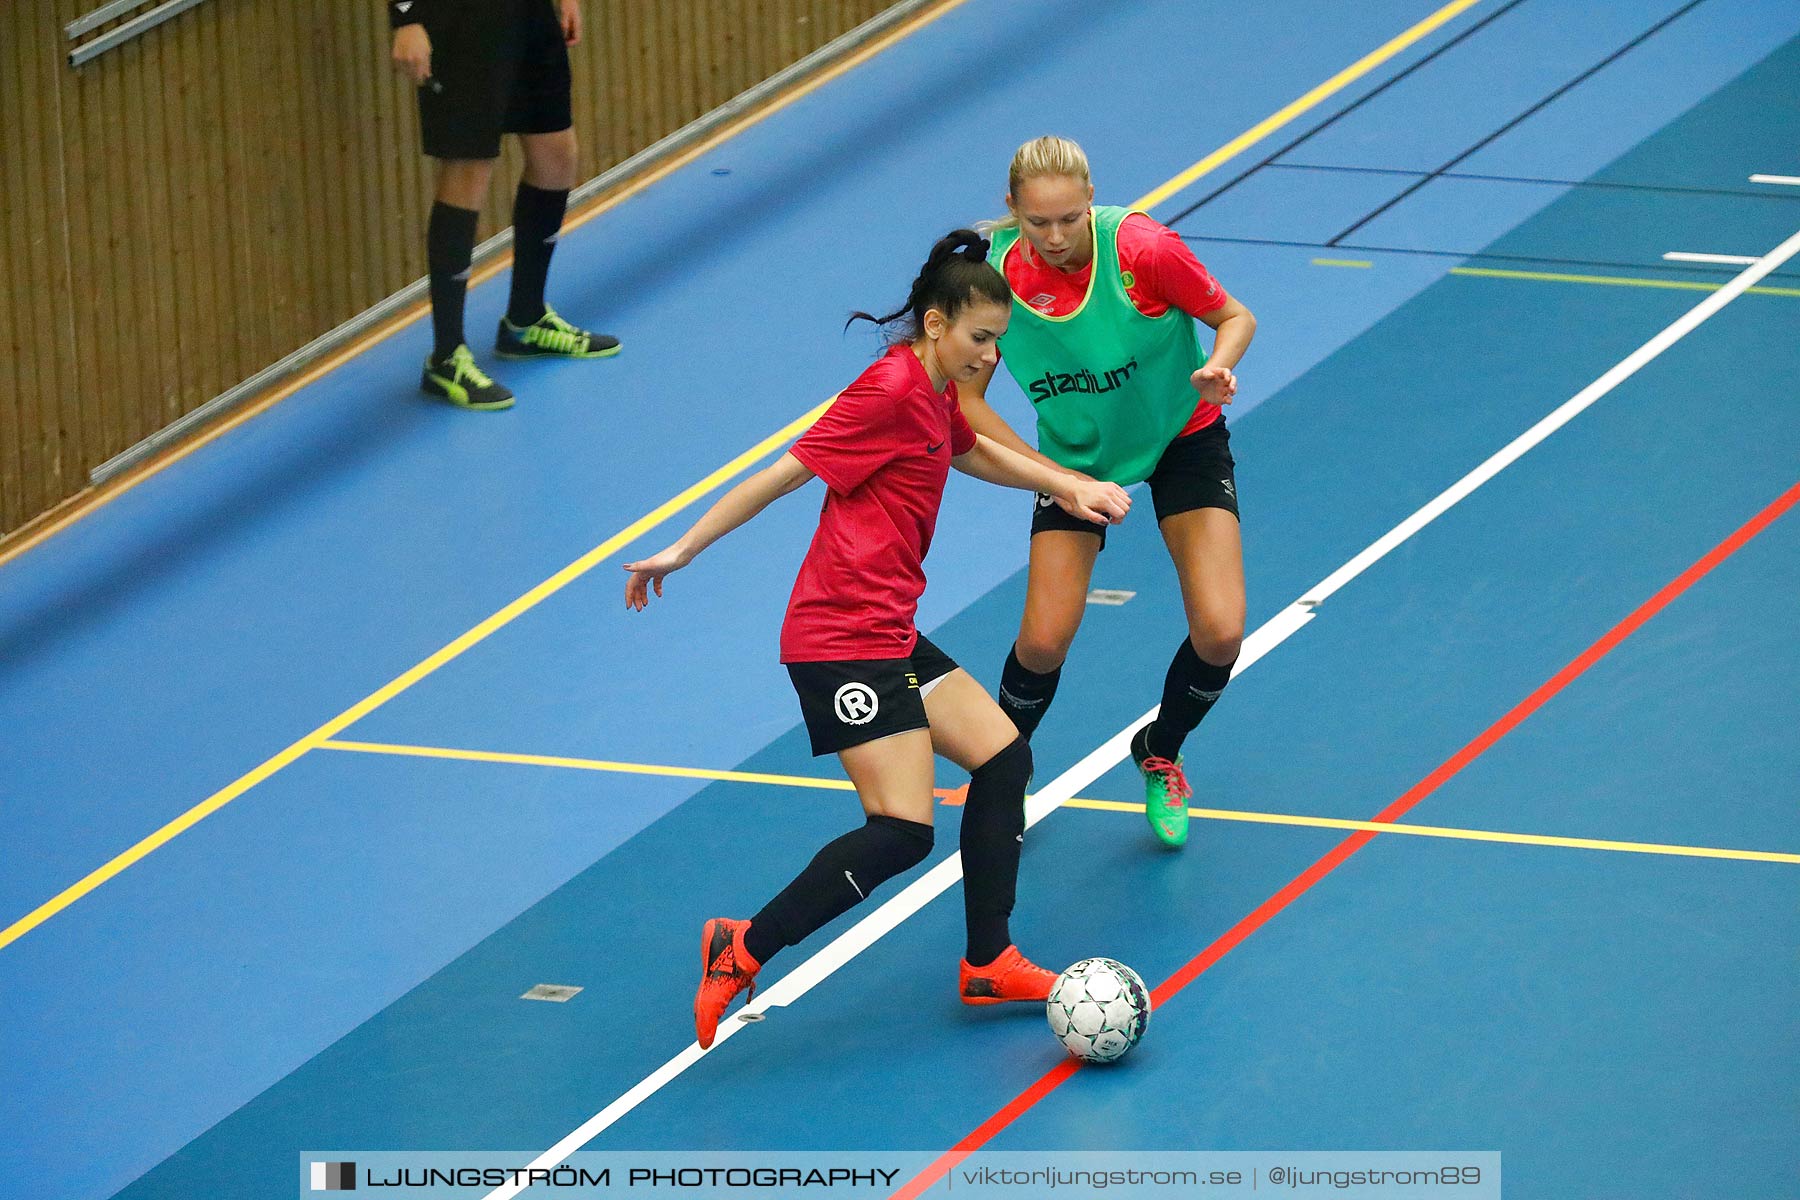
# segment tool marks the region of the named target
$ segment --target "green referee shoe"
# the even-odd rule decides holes
[[[1166,758],[1149,754],[1146,735],[1147,727],[1131,740],[1131,755],[1145,781],[1147,821],[1159,841],[1172,848],[1181,848],[1187,840],[1189,824],[1188,801],[1193,794],[1185,776],[1180,755],[1172,762]]]
[[[516,359],[540,357],[558,357],[584,359],[609,357],[619,353],[620,344],[617,338],[580,329],[563,319],[546,305],[543,316],[529,325],[517,326],[504,316],[499,323],[495,351],[502,358]]]
[[[460,344],[445,358],[426,360],[420,385],[422,391],[441,397],[458,406],[479,411],[496,411],[513,407],[515,397],[509,390],[486,375],[476,364],[467,344]]]

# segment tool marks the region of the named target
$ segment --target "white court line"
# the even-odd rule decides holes
[[[1749,256],[1673,251],[1663,253],[1662,258],[1669,261],[1688,262],[1729,265],[1747,265],[1756,263],[1758,259],[1754,256]]]
[[[1793,176],[1766,174],[1752,174],[1749,178],[1750,182],[1757,183],[1794,186],[1800,186],[1800,176]]]
[[[1313,619],[1318,604],[1585,410],[1800,251],[1798,231],[1600,377],[1249,635],[1233,673],[1234,678]],[[792,1003],[941,894],[961,878],[960,855],[952,853],[770,987],[743,1010],[754,1015]],[[552,1169],[710,1052],[693,1043],[534,1160],[530,1169]],[[1153,707],[1026,801],[1028,828],[1128,757],[1131,734],[1157,715]],[[736,1019],[721,1022],[714,1050],[746,1026]],[[493,1190],[485,1200],[510,1200],[526,1188],[515,1182]]]

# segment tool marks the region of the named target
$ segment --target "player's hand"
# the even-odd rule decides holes
[[[1082,477],[1074,481],[1067,497],[1068,503],[1063,507],[1073,516],[1099,524],[1119,524],[1131,508],[1130,496],[1116,484]]]
[[[1076,512],[1073,500],[1060,496],[1051,497],[1058,507],[1068,514],[1080,517],[1080,513]],[[1081,480],[1093,482],[1093,477],[1070,468],[1060,468],[1067,474],[1072,475]]]
[[[1229,368],[1209,364],[1192,373],[1191,382],[1203,401],[1217,405],[1229,405],[1234,398],[1237,390],[1237,379]]]
[[[657,598],[663,595],[663,581],[666,576],[686,565],[689,560],[676,546],[672,546],[651,557],[637,562],[625,564],[623,569],[631,573],[625,587],[625,600],[628,608],[638,611],[645,609],[649,602],[649,589],[653,587]]]
[[[567,46],[577,45],[581,39],[583,28],[583,20],[578,0],[560,0],[560,16],[562,31]]]
[[[423,85],[431,76],[432,49],[430,39],[423,25],[415,23],[395,29],[393,36],[391,58],[396,69],[416,86]]]

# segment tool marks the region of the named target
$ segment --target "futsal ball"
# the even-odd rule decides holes
[[[1117,1061],[1140,1040],[1148,1024],[1152,1006],[1149,992],[1139,974],[1120,962],[1107,958],[1089,958],[1072,965],[1057,978],[1046,1005],[1049,1026],[1062,1045],[1078,1059],[1098,1064]]]

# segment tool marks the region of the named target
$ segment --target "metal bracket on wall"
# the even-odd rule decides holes
[[[68,55],[69,66],[78,67],[186,11],[199,5],[206,0],[167,0],[162,4],[71,50]],[[113,0],[66,26],[65,32],[69,40],[74,40],[106,23],[143,6],[148,0]]]

